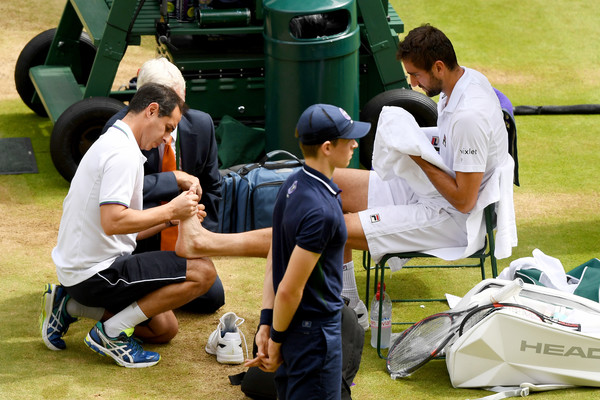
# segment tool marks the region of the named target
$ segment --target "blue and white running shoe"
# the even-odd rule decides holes
[[[112,338],[105,334],[102,322],[97,322],[88,334],[84,341],[88,347],[99,354],[113,358],[118,365],[130,368],[141,368],[153,366],[160,361],[160,356],[157,352],[144,351],[139,343],[132,336],[134,329],[131,328],[121,332],[118,337]]]
[[[68,330],[71,323],[77,321],[77,319],[69,315],[66,309],[66,305],[70,297],[62,286],[48,283],[45,287],[42,297],[42,310],[39,319],[41,334],[43,340],[47,347],[52,350],[62,350],[66,348],[66,344],[62,338]]]

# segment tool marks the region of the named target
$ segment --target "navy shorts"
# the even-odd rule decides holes
[[[287,337],[281,347],[281,351],[284,362],[276,371],[275,380],[279,400],[308,399],[333,400],[341,399],[342,363],[341,313],[337,313],[333,316],[317,319],[293,321],[288,330]]]
[[[168,285],[182,282],[186,280],[187,261],[170,251],[157,251],[131,255],[126,255],[118,257],[109,268],[99,272],[88,279],[76,285],[66,288],[68,294],[81,304],[92,307],[102,307],[111,312],[116,313],[148,294]]]

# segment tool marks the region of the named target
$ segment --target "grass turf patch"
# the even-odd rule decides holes
[[[264,264],[262,259],[220,258],[214,260],[226,290],[226,305],[214,315],[195,315],[179,312],[180,334],[168,345],[147,347],[160,353],[164,359],[155,367],[136,371],[126,370],[90,351],[82,342],[93,322],[84,320],[73,325],[65,338],[68,349],[61,352],[50,352],[41,341],[37,324],[42,286],[57,280],[50,253],[56,241],[63,200],[69,185],[55,170],[48,152],[52,123],[30,112],[11,88],[12,67],[21,48],[37,33],[56,26],[65,2],[61,0],[29,2],[32,9],[44,9],[43,13],[17,13],[18,7],[0,5],[7,21],[7,40],[2,42],[2,78],[7,82],[0,97],[0,137],[31,137],[39,173],[0,177],[0,245],[4,253],[0,261],[0,279],[4,283],[0,298],[0,399],[90,399],[191,399],[244,399],[239,387],[230,386],[227,376],[243,371],[243,367],[219,365],[203,348],[222,314],[230,310],[247,319],[242,327],[250,344],[258,319]],[[489,76],[491,82],[509,96],[514,105],[582,104],[600,102],[600,79],[596,69],[600,42],[592,40],[598,33],[597,16],[591,12],[597,5],[591,1],[523,1],[409,2],[391,1],[405,23],[405,32],[427,21],[445,31],[454,43],[461,64],[481,70]],[[561,260],[567,270],[599,255],[598,234],[600,201],[596,175],[599,140],[598,116],[517,116],[521,186],[514,191],[520,243],[509,259],[499,261],[499,269],[505,268],[512,259],[530,256],[535,247]],[[404,398],[415,399],[458,399],[482,397],[488,392],[451,388],[444,361],[433,361],[409,378],[393,382],[386,373],[383,360],[378,359],[367,332],[361,367],[352,390],[354,399]],[[448,270],[447,274],[404,271],[385,277],[390,291],[416,291],[424,295],[446,291],[461,296],[477,282],[478,270],[466,272]],[[429,304],[424,307],[394,307],[394,320],[415,320],[439,310],[444,305]],[[534,395],[541,399],[585,399],[593,397],[594,390],[580,388]],[[131,48],[134,59],[116,81],[125,82],[148,56],[142,49]],[[359,290],[364,299],[366,274],[361,265],[361,253],[355,253],[355,269]]]

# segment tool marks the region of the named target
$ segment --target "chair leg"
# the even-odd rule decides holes
[[[369,307],[369,302],[370,282],[371,260],[370,253],[365,251],[363,251],[363,268],[365,268],[367,272],[366,281],[366,297],[365,295],[366,302],[365,306]]]
[[[392,254],[388,254],[381,259],[374,267],[375,272],[373,284],[373,292],[375,297],[379,285],[383,289],[385,282],[385,265],[388,259],[395,255]],[[367,270],[366,287],[366,306],[370,308],[370,287],[371,281],[370,277],[371,263],[371,258],[369,253],[365,252],[363,254],[363,264]],[[376,348],[379,358],[386,359],[388,358],[382,354],[381,341],[381,333],[383,306],[383,301],[379,301],[378,329],[376,343],[377,343]],[[493,246],[488,256],[490,257],[493,278],[497,278],[497,261],[493,252]],[[486,279],[485,262],[486,257],[478,258],[482,281]],[[478,265],[477,264],[472,263],[464,266],[475,267]],[[433,301],[443,301],[443,299],[430,299]],[[422,299],[419,301],[428,301],[429,299]],[[494,245],[493,240],[489,244]],[[403,301],[401,300],[393,300],[396,301]]]
[[[492,277],[495,278],[498,276],[497,267],[497,261],[495,255],[492,254],[490,257],[492,268]]]
[[[485,258],[480,258],[480,264],[482,280],[484,280],[486,279],[485,264]]]

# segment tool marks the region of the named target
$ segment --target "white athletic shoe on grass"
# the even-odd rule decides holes
[[[242,348],[242,337],[246,348],[246,357],[248,357],[248,352],[245,337],[239,327],[245,320],[239,317],[234,312],[226,312],[220,319],[217,329],[212,332],[205,347],[205,351],[209,354],[216,355],[218,362],[224,364],[239,364],[243,363],[244,359]]]

